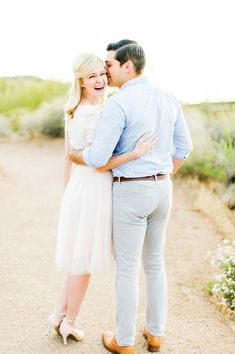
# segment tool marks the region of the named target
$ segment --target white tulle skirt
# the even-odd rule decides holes
[[[87,273],[107,273],[112,271],[114,264],[112,248],[112,176],[111,172],[99,172],[92,168],[84,166],[75,166],[75,167],[64,193],[61,205],[58,227],[58,232],[56,254],[57,269],[75,275]]]

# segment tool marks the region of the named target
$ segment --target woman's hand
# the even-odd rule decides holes
[[[97,168],[98,171],[103,172],[117,167],[121,165],[125,164],[138,158],[144,155],[153,150],[156,144],[157,139],[155,136],[147,139],[147,135],[143,135],[138,141],[136,145],[134,150],[115,156],[112,157],[106,164],[107,165]]]
[[[155,146],[157,141],[157,137],[155,136],[152,137],[147,139],[146,133],[145,135],[140,138],[137,143],[134,150],[133,150],[135,153],[137,158],[140,157],[141,157],[150,152],[153,151],[153,150]]]

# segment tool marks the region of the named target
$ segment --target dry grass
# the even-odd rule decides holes
[[[224,319],[228,319],[232,321],[235,321],[235,312],[223,304],[222,304],[218,301],[212,297],[211,298],[210,296],[209,301],[215,305],[224,317]],[[235,332],[235,326],[232,322],[231,324],[231,327],[234,332]]]
[[[226,207],[227,206],[223,203],[223,199],[224,187],[220,183],[212,181],[206,183],[202,183],[196,179],[188,179],[186,184],[187,192],[190,196],[193,209],[201,212],[210,218],[223,238],[231,239],[235,239],[235,211],[232,211]]]

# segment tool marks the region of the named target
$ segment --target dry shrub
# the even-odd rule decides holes
[[[2,115],[0,115],[0,137],[4,137],[9,135],[11,130],[9,122],[6,117],[5,117]]]
[[[187,189],[192,201],[192,205],[193,209],[201,212],[209,217],[213,222],[222,236],[227,238],[234,239],[235,221],[235,212],[230,210],[226,206],[223,201],[224,187],[220,184],[216,182],[211,181],[205,184],[200,182],[196,179],[187,179]]]
[[[229,207],[227,208],[234,209],[235,209],[235,183],[234,183],[230,185],[229,185],[224,194],[223,199],[224,203]]]
[[[21,126],[20,130],[23,135],[26,135],[34,138],[43,135],[51,137],[62,137],[64,134],[64,122],[63,118],[64,114],[63,109],[64,101],[64,97],[62,97],[50,102],[45,103],[36,110],[21,117]]]

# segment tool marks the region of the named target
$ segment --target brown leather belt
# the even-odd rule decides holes
[[[124,182],[133,181],[148,180],[152,181],[157,180],[161,180],[170,178],[170,175],[168,174],[158,174],[154,175],[141,177],[133,177],[129,178],[123,177],[115,177],[113,178],[113,182]]]

